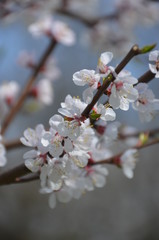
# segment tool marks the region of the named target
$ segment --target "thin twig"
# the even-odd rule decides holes
[[[106,164],[114,164],[115,161],[114,160],[118,159],[116,158],[120,158],[120,157],[123,153],[123,152],[115,156],[111,157],[107,159],[102,160],[95,162],[93,162],[89,165],[93,165]],[[150,142],[146,143],[145,144],[132,147],[131,148],[140,150],[141,149],[154,145],[159,143],[159,139],[156,139]]]
[[[36,174],[30,174],[29,176],[20,178],[16,178],[14,183],[18,183],[16,184],[22,183],[33,182],[31,181],[39,180],[39,173],[34,173]]]
[[[65,9],[67,8],[60,8],[55,10],[57,12],[55,13],[61,14],[65,16],[67,16],[75,20],[77,20],[81,22],[87,26],[89,27],[93,27],[94,26],[100,22],[104,20],[117,20],[119,17],[119,13],[117,12],[112,13],[108,15],[104,15],[93,19],[89,19],[85,17],[75,13],[68,10]]]
[[[1,174],[0,177],[0,185],[6,185],[11,184],[16,182],[16,179],[31,173],[29,169],[24,166],[26,165],[22,164],[18,166],[13,168],[14,169],[8,170],[8,171]]]
[[[150,71],[148,71],[142,75],[142,76],[138,78],[138,83],[147,83],[154,79],[155,78],[155,74],[153,73],[149,70]]]
[[[24,164],[22,164],[17,167],[7,171],[7,172],[2,173],[0,176],[0,186],[2,185],[6,185],[16,183],[21,179],[25,179],[20,177],[30,174],[32,174],[29,169],[26,168]],[[110,158],[98,161],[99,162],[93,162],[89,165],[109,164],[114,164],[114,160],[121,156],[123,153],[123,152],[119,154]],[[156,139],[150,142],[146,143],[142,145],[140,145],[133,147],[131,147],[139,150],[159,143],[159,138]],[[31,176],[28,177],[29,181],[31,181]],[[33,180],[37,179],[37,177],[34,177]],[[24,182],[27,182],[27,180],[24,180]]]
[[[57,42],[53,39],[51,39],[51,41],[49,45],[39,62],[39,63],[33,72],[33,73],[29,80],[28,80],[26,85],[22,93],[16,103],[11,109],[9,113],[6,117],[3,123],[1,133],[3,136],[9,126],[11,122],[19,110],[22,106],[33,84],[36,79],[36,78],[42,67],[45,63],[52,51],[55,47]]]
[[[10,150],[14,148],[23,147],[27,147],[21,143],[20,139],[14,139],[16,140],[4,141],[3,143],[7,150]]]

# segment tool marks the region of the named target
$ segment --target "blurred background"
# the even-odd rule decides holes
[[[48,196],[39,194],[40,181],[16,185],[4,186],[0,188],[0,238],[4,240],[12,239],[19,240],[38,239],[53,240],[73,239],[110,240],[159,240],[159,176],[158,172],[159,166],[158,145],[140,151],[140,159],[135,170],[135,176],[132,180],[126,179],[121,170],[113,166],[108,166],[109,174],[105,187],[85,194],[79,201],[74,200],[66,204],[58,204],[55,210],[51,210],[48,205]],[[53,83],[54,100],[52,105],[46,106],[39,111],[28,114],[23,109],[13,121],[6,134],[6,139],[15,139],[22,136],[24,131],[28,126],[33,128],[39,123],[43,123],[47,128],[49,119],[57,110],[67,94],[74,96],[81,96],[82,92],[81,88],[73,84],[72,79],[73,72],[83,69],[96,69],[98,59],[102,51],[113,51],[114,59],[111,65],[116,66],[132,45],[136,43],[140,46],[157,43],[159,38],[159,19],[158,15],[159,5],[157,1],[128,1],[124,0],[116,1],[101,0],[97,1],[71,1],[68,10],[88,19],[92,19],[107,15],[120,14],[120,17],[102,21],[97,25],[91,27],[77,19],[58,13],[54,7],[59,4],[53,0],[44,2],[46,12],[54,3],[52,14],[55,19],[64,21],[76,33],[76,43],[72,46],[57,45],[52,54],[56,61],[61,73],[60,77]],[[45,50],[50,41],[45,36],[36,40],[28,31],[28,26],[36,20],[35,13],[29,10],[21,11],[19,6],[17,13],[0,18],[0,82],[16,80],[22,89],[31,73],[31,69],[22,68],[16,61],[21,50],[35,51],[37,61]],[[157,117],[150,123],[140,123],[137,113],[130,108],[129,112],[117,111],[117,118],[120,122],[133,126],[140,130],[158,128],[159,118]],[[136,78],[148,70],[148,55],[137,57],[127,65],[127,69],[131,71]],[[23,161],[23,155],[25,148],[11,150],[7,153],[8,163],[5,169],[15,166]],[[149,85],[159,99],[159,85],[156,78]],[[0,4],[0,11],[2,14],[2,8]]]

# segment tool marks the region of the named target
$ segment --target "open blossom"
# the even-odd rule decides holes
[[[65,99],[65,102],[62,102],[61,105],[62,108],[60,108],[59,107],[58,112],[67,117],[72,118],[77,118],[75,119],[81,118],[81,114],[87,105],[87,104],[83,102],[78,98],[73,97],[73,98],[69,95],[67,95]]]
[[[64,23],[60,21],[54,21],[50,15],[47,15],[39,20],[38,22],[34,23],[29,26],[29,30],[34,36],[39,37],[43,35],[46,35],[55,39],[56,41],[68,46],[74,44],[75,40],[75,35],[73,31]]]
[[[93,89],[97,89],[98,83],[100,79],[100,75],[95,73],[95,72],[96,71],[92,70],[83,69],[83,70],[76,72],[73,74],[73,81],[76,85],[80,86],[84,86],[87,85]]]
[[[96,90],[98,86],[98,82],[100,81],[100,75],[98,74],[93,70],[90,70],[84,69],[82,70],[77,72],[73,74],[73,81],[76,85],[81,86],[89,85],[89,88],[85,89],[83,93],[83,98],[84,100],[87,104],[90,103],[93,97],[93,93],[95,89]]]
[[[114,108],[116,109],[120,108],[122,110],[127,111],[129,108],[129,103],[134,102],[138,97],[138,91],[132,86],[138,82],[138,81],[136,78],[132,77],[130,72],[124,71],[122,71],[108,89],[108,93],[110,94],[109,101],[110,105]]]
[[[139,112],[139,116],[142,122],[146,121],[148,122],[152,120],[159,111],[159,99],[155,99],[155,97],[151,89],[148,88],[148,84],[144,83],[139,83],[135,88],[138,92],[138,96],[137,100],[132,104],[133,108]]]
[[[56,63],[56,59],[52,58],[50,58],[46,63],[46,64],[42,70],[41,73],[43,73],[44,77],[49,80],[52,81],[57,80],[61,74],[61,72],[59,68],[57,67]]]
[[[0,85],[0,98],[4,100],[5,101],[7,105],[12,106],[10,105],[14,104],[15,101],[20,89],[18,83],[13,81],[9,81],[11,82],[5,82]]]
[[[149,67],[152,73],[154,73],[156,78],[159,78],[159,51],[157,50],[150,52],[149,57],[149,61],[152,61],[156,64],[149,64]]]
[[[138,157],[138,153],[136,149],[129,149],[125,151],[120,158],[120,164],[122,168],[124,173],[127,177],[131,179],[131,177],[132,179],[134,174],[133,172],[135,168]]]
[[[100,116],[99,118],[104,121],[114,121],[116,117],[116,114],[112,108],[105,106],[102,104],[96,104],[93,109],[93,110],[95,114],[99,114]]]
[[[24,132],[24,137],[21,137],[20,139],[22,143],[26,146],[31,147],[39,147],[40,145],[39,146],[42,137],[45,133],[46,132],[43,125],[41,124],[40,124],[36,126],[35,130],[31,128],[26,129]]]
[[[109,67],[106,65],[112,60],[113,56],[113,53],[111,52],[105,52],[103,53],[102,53],[98,61],[98,66],[97,66],[99,70],[100,73],[104,74],[108,73]]]
[[[23,67],[35,67],[35,54],[32,52],[23,51],[21,52],[20,53],[18,57],[18,63]]]
[[[45,105],[49,105],[52,104],[53,100],[53,90],[51,82],[47,79],[41,79],[33,89],[32,89],[30,94],[41,104]]]

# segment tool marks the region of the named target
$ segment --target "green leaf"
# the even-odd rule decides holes
[[[98,114],[93,110],[91,114],[90,115],[91,119],[94,120],[98,119],[101,115],[102,114]]]
[[[140,53],[143,54],[147,53],[154,49],[156,46],[156,44],[152,44],[154,45],[147,45],[140,49]]]

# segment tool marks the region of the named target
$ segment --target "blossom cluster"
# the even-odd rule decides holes
[[[119,109],[127,111],[131,103],[136,111],[137,110],[142,117],[142,120],[150,121],[159,109],[159,100],[155,99],[151,90],[149,90],[147,84],[141,83],[129,72],[124,70],[117,74],[112,66],[108,65],[114,55],[110,52],[105,52],[100,55],[97,67],[97,71],[84,69],[73,74],[73,82],[79,86],[87,86],[83,93],[83,101],[78,97],[66,96],[65,101],[61,103],[61,107],[57,111],[62,115],[56,114],[49,119],[49,129],[46,130],[42,124],[37,125],[35,129],[28,128],[24,132],[24,137],[21,138],[21,142],[32,149],[24,154],[25,163],[26,167],[32,171],[40,173],[41,186],[40,193],[50,193],[49,203],[50,207],[54,208],[58,199],[61,202],[68,202],[73,198],[78,199],[84,192],[94,190],[95,187],[103,187],[106,182],[106,177],[109,171],[101,163],[101,159],[112,159],[112,163],[122,168],[125,175],[129,178],[133,178],[133,173],[138,157],[138,150],[133,146],[116,157],[113,158],[114,154],[113,147],[117,141],[120,128],[120,123],[115,121],[116,117],[115,109]],[[96,103],[90,113],[89,119],[82,114],[86,107],[92,100],[94,92],[101,88],[102,82],[107,81],[110,72],[116,79],[110,84],[105,93],[108,97],[107,104]],[[156,54],[155,51],[150,53],[150,57]]]
[[[31,89],[26,102],[25,103],[23,109],[26,112],[34,112],[41,109],[45,106],[51,105],[54,99],[54,95],[53,82],[60,77],[61,73],[56,63],[56,59],[50,57],[46,62],[44,66],[42,66],[39,72],[40,76],[40,80],[36,83],[35,83]],[[75,41],[75,35],[73,31],[64,23],[60,21],[54,21],[50,15],[48,15],[34,23],[30,25],[28,29],[34,37],[46,36],[50,37],[56,41],[67,46],[73,45]],[[20,92],[20,85],[14,81],[6,82],[1,84],[0,89],[0,107],[1,113],[0,118],[1,122],[7,114],[9,109],[14,105]],[[32,69],[34,71],[37,66],[35,56],[33,52],[22,51],[19,55],[18,62],[20,66]]]
[[[10,0],[0,2],[0,18],[8,19],[13,20],[16,15],[20,15],[21,12],[26,13],[27,16],[33,16],[37,15],[41,17],[41,26],[49,26],[50,21],[42,23],[43,21],[43,16],[47,15],[49,20],[50,14],[55,13],[55,14],[64,12],[67,16],[72,15],[78,19],[83,19],[82,22],[85,22],[87,26],[92,22],[90,29],[87,29],[87,32],[83,34],[82,38],[86,44],[86,42],[94,48],[103,50],[106,47],[113,50],[119,55],[124,52],[126,52],[134,40],[134,27],[139,23],[142,25],[149,26],[155,24],[158,20],[158,15],[159,5],[157,1],[137,0],[132,1],[130,0],[116,0],[112,1],[112,12],[109,13],[109,4],[107,1],[87,0],[53,0],[44,0],[46,1],[38,0],[18,0],[16,1]],[[52,29],[53,30],[47,32],[48,35],[53,34],[59,32],[63,29],[63,25],[57,22]],[[106,12],[104,17],[99,17],[99,9],[101,12],[101,5],[103,9],[108,9]],[[37,36],[39,35],[39,31],[35,30],[33,25],[30,30],[36,31]],[[93,22],[95,18],[97,21]]]

